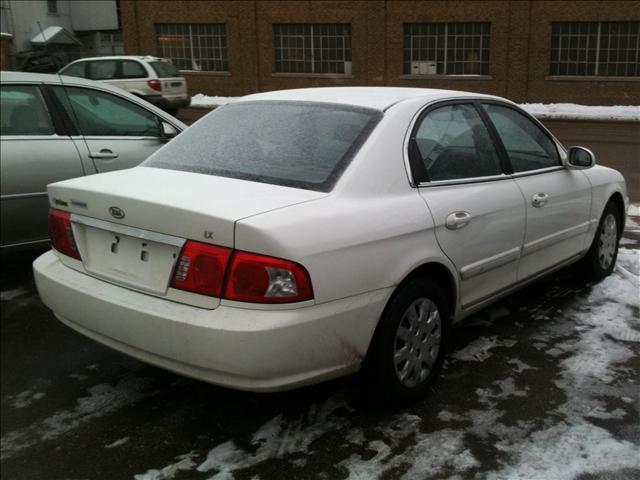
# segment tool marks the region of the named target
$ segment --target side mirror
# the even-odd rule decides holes
[[[167,141],[177,136],[179,132],[178,131],[174,126],[167,122],[163,121],[160,122],[161,132],[161,138],[166,141]]]
[[[567,161],[567,167],[571,169],[586,169],[590,168],[594,166],[596,162],[595,156],[592,151],[586,148],[578,146],[574,146],[569,149]]]

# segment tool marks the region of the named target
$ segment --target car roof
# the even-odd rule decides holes
[[[378,87],[327,87],[323,88],[315,88],[284,90],[254,94],[243,97],[237,101],[277,100],[284,101],[304,101],[341,104],[359,107],[364,107],[384,111],[396,103],[412,99],[423,99],[427,101],[443,100],[450,98],[463,98],[467,97],[478,98],[489,98],[498,99],[498,97],[470,92],[424,88]]]
[[[137,103],[141,101],[146,104],[145,107],[153,111],[163,118],[170,117],[172,123],[177,124],[183,131],[187,126],[179,120],[163,111],[153,105],[143,101],[134,95],[122,89],[109,84],[79,77],[75,77],[55,74],[47,74],[26,72],[4,71],[0,71],[0,83],[26,83],[28,84],[41,83],[57,85],[86,86],[114,93],[120,96],[126,97]]]
[[[63,75],[26,72],[8,71],[2,71],[0,74],[0,81],[4,83],[7,82],[32,82],[54,84],[67,84],[97,86],[109,90],[115,88],[107,84],[79,77],[75,77]],[[115,90],[119,92],[121,90]]]
[[[167,61],[169,60],[160,57],[150,56],[126,55],[121,55],[117,56],[111,56],[89,57],[81,58],[69,63],[74,63],[84,61],[109,60],[122,60],[131,59],[143,61]]]

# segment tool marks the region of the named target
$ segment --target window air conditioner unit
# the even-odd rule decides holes
[[[437,66],[436,62],[432,61],[412,61],[411,64],[411,75],[433,75],[437,74]]]

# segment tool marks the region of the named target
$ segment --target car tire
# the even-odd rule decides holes
[[[422,398],[437,376],[444,360],[449,334],[449,311],[445,295],[435,282],[427,278],[416,278],[401,286],[393,296],[383,313],[371,343],[363,369],[364,379],[374,401],[387,405],[396,406],[408,405]]]
[[[609,201],[606,206],[599,222],[597,230],[589,251],[581,261],[580,273],[586,276],[587,280],[599,280],[609,275],[613,270],[616,263],[621,227],[621,216],[618,208],[615,203]]]

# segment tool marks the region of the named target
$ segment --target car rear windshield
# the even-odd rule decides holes
[[[178,71],[174,65],[168,62],[149,62],[153,69],[156,73],[159,78],[164,78],[179,77],[180,75]]]
[[[143,163],[144,166],[187,171],[320,191],[330,191],[358,150],[383,115],[380,111],[325,103],[303,102],[255,101],[229,104],[214,111],[193,125]]]

